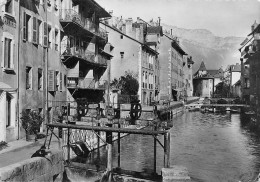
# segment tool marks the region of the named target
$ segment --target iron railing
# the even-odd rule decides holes
[[[106,40],[108,39],[108,37],[107,32],[103,29],[101,28],[93,22],[92,22],[90,18],[81,17],[75,10],[71,9],[61,9],[60,12],[60,21],[70,21],[75,23],[79,25],[86,30],[87,30],[96,35]]]

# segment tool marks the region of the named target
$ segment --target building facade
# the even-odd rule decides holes
[[[59,19],[61,0],[51,1],[38,1],[22,0],[20,6],[20,26],[21,32],[19,38],[20,45],[19,58],[19,112],[25,109],[28,110],[34,110],[42,113],[45,117],[45,123],[50,121],[52,118],[52,114],[55,109],[56,108],[52,105],[53,101],[57,101],[66,100],[66,87],[65,80],[67,72],[60,60],[60,41],[61,31]],[[21,136],[24,135],[23,129],[21,129]]]
[[[184,95],[185,97],[189,97],[193,96],[193,72],[192,67],[194,63],[194,61],[193,61],[191,56],[185,56],[184,61],[183,71],[184,75]]]
[[[89,103],[93,103],[108,102],[108,90],[109,82],[106,75],[110,73],[109,66],[109,62],[112,56],[113,46],[108,43],[108,35],[106,31],[99,26],[100,19],[105,18],[111,18],[110,14],[103,8],[93,0],[80,0],[78,1],[72,0],[62,1],[59,20],[60,20],[60,24],[63,29],[61,36],[61,61],[66,68],[67,72],[67,77],[66,81],[67,87],[67,101],[74,102],[71,104],[78,104],[79,101],[83,99]],[[72,115],[76,115],[80,113],[69,113]]]
[[[125,72],[129,72],[138,80],[139,86],[139,92],[138,90],[139,99],[142,104],[149,104],[154,101],[158,99],[157,95],[159,87],[159,67],[158,54],[156,50],[148,46],[145,42],[146,28],[145,24],[138,21],[133,23],[133,20],[130,18],[125,21],[121,20],[115,24],[110,21],[102,23],[105,30],[109,32],[109,42],[116,45],[114,49],[114,56],[111,62],[111,80],[120,78],[120,77],[125,75]]]
[[[217,70],[207,70],[205,65],[203,61],[202,61],[200,66],[198,70],[194,75],[193,79],[194,91],[194,96],[205,97],[213,97],[216,89],[216,87],[219,83],[223,81],[224,77],[224,72],[221,68]]]
[[[241,65],[238,63],[234,65],[230,65],[228,69],[229,75],[229,81],[231,96],[235,97],[239,95],[241,93],[238,93],[237,89],[239,85],[240,82],[237,82],[240,80],[241,74]]]
[[[192,69],[188,68],[187,60],[187,57],[185,60],[185,55],[187,55],[181,47],[177,38],[166,32],[162,32],[162,30],[158,29],[157,30],[151,26],[157,23],[153,23],[148,27],[147,42],[151,45],[156,45],[155,47],[159,54],[160,66],[160,74],[159,80],[160,84],[159,99],[162,100],[178,100],[183,96],[187,95],[187,86],[189,90],[192,88],[192,84],[189,85],[188,80],[186,86],[186,80],[185,75],[189,73],[183,73],[192,71]],[[191,81],[192,83],[192,78]]]
[[[19,119],[18,102],[18,76],[19,72],[18,57],[19,50],[18,49],[19,16],[19,1],[11,0],[1,1],[0,4],[0,34],[1,38],[0,45],[0,52],[1,58],[0,65],[1,63],[0,72],[0,109],[1,113],[0,118],[0,142],[3,141],[9,142],[15,140],[19,137],[19,124],[18,117]]]

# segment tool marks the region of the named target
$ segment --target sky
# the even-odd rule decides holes
[[[135,20],[139,17],[146,21],[152,20],[158,20],[158,17],[161,17],[161,22],[166,24],[188,29],[206,29],[210,31],[215,35],[223,37],[230,36],[245,37],[250,33],[251,27],[255,20],[260,24],[260,0],[96,0],[100,5],[108,11],[113,11],[113,15],[118,17],[122,16],[124,19],[131,17]]]

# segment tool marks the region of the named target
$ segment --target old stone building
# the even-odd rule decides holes
[[[61,2],[60,17],[60,22],[63,32],[61,35],[61,61],[68,71],[67,78],[67,99],[71,101],[75,101],[80,98],[84,98],[89,102],[96,102],[104,101],[105,97],[104,95],[108,85],[108,80],[104,79],[109,64],[109,60],[112,58],[111,51],[113,50],[113,46],[108,43],[108,33],[98,25],[101,18],[109,18],[110,14],[103,8],[93,0],[79,1],[69,0]]]
[[[159,87],[159,79],[158,72],[159,68],[158,53],[155,49],[151,48],[145,41],[145,37],[147,33],[147,28],[145,24],[139,21],[133,23],[133,20],[130,18],[125,21],[121,20],[115,24],[111,21],[109,21],[102,23],[105,30],[109,32],[109,41],[114,45],[116,45],[114,49],[114,56],[111,62],[111,80],[115,78],[119,78],[124,75],[126,71],[131,72],[137,79],[139,83],[139,90],[138,92],[139,98],[142,104],[150,104],[153,100],[158,100],[157,95]]]
[[[66,70],[60,60],[60,41],[61,31],[59,19],[61,0],[51,1],[38,1],[22,0],[20,6],[20,30],[21,30],[19,38],[20,45],[19,58],[19,113],[21,113],[23,109],[30,110],[36,110],[43,114],[48,122],[54,109],[52,105],[52,101],[66,100],[66,84],[64,84],[66,80]]]
[[[203,61],[202,61],[200,66],[198,70],[194,75],[193,79],[194,91],[194,96],[205,97],[213,97],[216,89],[216,85],[224,80],[224,72],[221,68],[217,70],[210,70],[206,69],[206,67]]]
[[[0,65],[1,63],[0,72],[0,112],[1,110],[0,119],[0,142],[4,141],[8,142],[17,139],[19,135],[18,108],[18,76],[19,72],[18,57],[18,44],[19,16],[19,1],[11,0],[5,1],[0,1],[0,35],[1,39],[0,44],[0,52],[1,58]]]
[[[251,29],[251,33],[249,34],[247,39],[242,43],[242,47],[240,48],[241,54],[241,65],[243,65],[243,68],[241,74],[242,88],[246,86],[248,86],[248,90],[242,89],[242,94],[244,97],[245,102],[250,103],[250,104],[257,114],[258,118],[260,117],[260,111],[259,107],[260,97],[260,71],[259,73],[260,65],[259,61],[260,57],[260,25],[255,22],[252,26]],[[245,69],[245,66],[247,66],[247,69]],[[247,78],[247,83],[246,81]],[[247,97],[244,96],[246,95]]]

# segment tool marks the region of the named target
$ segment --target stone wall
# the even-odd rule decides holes
[[[21,181],[25,182],[30,181],[52,182],[53,181],[57,182],[61,182],[63,178],[64,167],[63,160],[63,156],[62,151],[50,151],[52,152],[45,157],[47,158],[41,157],[37,157],[29,159],[1,168],[0,169],[0,182],[13,181]]]

